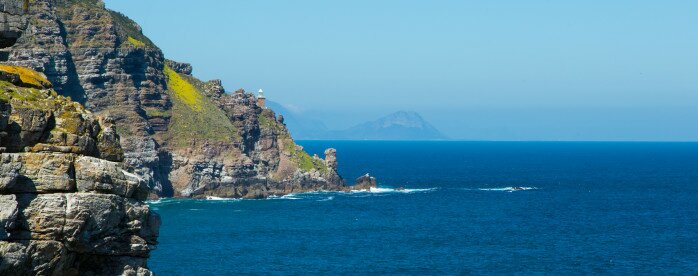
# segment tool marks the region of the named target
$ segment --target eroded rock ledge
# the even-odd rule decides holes
[[[110,119],[93,116],[80,105],[58,95],[41,74],[24,68],[0,65],[0,275],[152,275],[147,268],[147,259],[157,243],[160,219],[143,201],[149,193],[147,184],[136,176],[122,169],[123,152],[119,144],[119,138]]]

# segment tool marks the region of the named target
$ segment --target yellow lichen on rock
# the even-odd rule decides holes
[[[137,48],[145,48],[146,46],[147,45],[143,42],[130,36],[128,38],[129,43],[130,43],[136,47]]]
[[[52,85],[48,80],[45,75],[41,73],[28,68],[4,64],[0,64],[0,71],[12,74],[19,75],[22,83],[38,88],[48,88],[52,86]]]
[[[168,79],[168,89],[177,97],[190,108],[194,111],[199,112],[202,110],[202,96],[193,85],[183,78],[176,72],[170,68],[166,66],[164,72]]]

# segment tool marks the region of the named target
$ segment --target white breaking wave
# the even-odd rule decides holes
[[[298,195],[291,193],[293,194],[289,194],[279,197],[279,199],[284,199],[295,200],[302,199],[296,196]]]
[[[162,203],[162,200],[160,199],[156,199],[158,200],[146,200],[145,203],[148,204],[158,204]]]
[[[352,191],[352,193],[377,193],[375,194],[382,193],[410,193],[427,192],[436,190],[437,188],[415,189],[407,189],[383,188],[378,187],[374,188],[371,188],[367,190],[360,190]]]
[[[439,189],[437,188],[411,189],[397,188],[377,187],[379,188],[371,188],[367,190],[356,190],[347,192],[329,191],[319,191],[303,193],[293,193],[281,196],[273,195],[263,199],[250,199],[228,198],[212,196],[208,196],[203,199],[192,199],[170,198],[151,200],[147,200],[146,203],[152,205],[156,205],[185,202],[188,200],[199,201],[230,202],[248,200],[278,200],[282,199],[291,200],[296,200],[309,199],[319,201],[330,201],[335,199],[335,195],[347,195],[356,194],[357,196],[360,194],[379,194],[400,193],[407,194],[433,191]],[[328,195],[328,196],[318,199],[319,195]]]
[[[298,194],[292,193],[290,194],[285,195],[281,196],[273,195],[267,197],[266,199],[284,199],[295,200],[302,199],[298,197]]]
[[[334,199],[334,196],[331,196],[326,198],[318,200],[317,201],[319,202],[330,201]]]
[[[215,201],[239,201],[240,199],[231,198],[227,198],[211,196],[207,196],[206,199],[206,200]]]
[[[486,191],[499,191],[512,192],[521,191],[536,190],[539,188],[535,187],[505,187],[501,188],[481,188],[477,190]]]

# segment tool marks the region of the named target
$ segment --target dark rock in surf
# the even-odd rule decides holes
[[[354,185],[350,188],[353,190],[369,190],[372,188],[377,188],[377,183],[376,178],[371,176],[367,174],[360,177],[356,180]]]

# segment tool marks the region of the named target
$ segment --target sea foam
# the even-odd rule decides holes
[[[414,189],[399,189],[383,187],[378,187],[374,188],[371,188],[366,190],[362,190],[352,191],[352,193],[377,193],[375,194],[384,193],[410,193],[427,192],[436,190],[437,188]]]
[[[208,196],[204,199],[211,201],[239,201],[240,199],[231,198],[227,198],[212,196]]]
[[[539,188],[535,187],[504,187],[500,188],[480,188],[477,190],[486,191],[497,191],[512,192],[521,191],[536,190]]]

